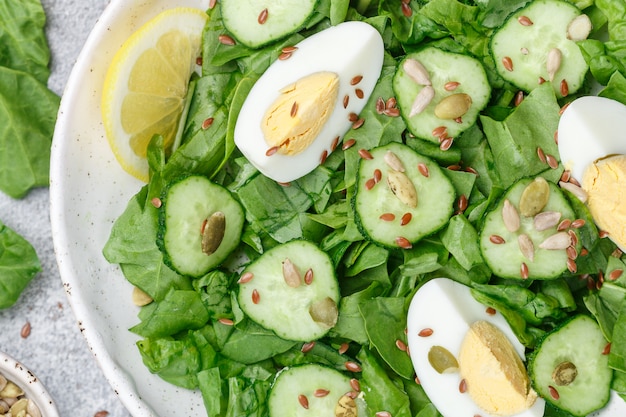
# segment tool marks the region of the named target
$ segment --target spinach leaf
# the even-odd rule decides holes
[[[32,245],[17,233],[5,225],[0,220],[0,309],[7,308],[15,304],[24,289],[37,273],[41,271],[41,265],[35,250]]]
[[[46,84],[50,73],[49,67],[50,53],[44,30],[46,22],[46,17],[40,0],[0,0],[0,66],[10,68],[28,73],[41,83]]]
[[[48,185],[49,179],[51,138],[53,132],[60,99],[41,82],[33,76],[21,71],[0,66],[0,190],[15,198],[21,198],[33,187]]]

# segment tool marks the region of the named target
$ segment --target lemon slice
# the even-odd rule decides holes
[[[101,109],[106,135],[113,152],[123,169],[140,180],[148,181],[147,147],[153,135],[158,134],[164,136],[166,149],[174,140],[178,127],[191,74],[196,70],[196,63],[201,51],[201,38],[208,16],[201,10],[180,7],[163,12],[151,20],[130,36],[116,53],[109,68],[104,82]]]

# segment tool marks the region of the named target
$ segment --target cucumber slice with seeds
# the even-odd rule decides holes
[[[586,37],[585,33],[571,33],[575,25],[571,22],[581,22],[585,17],[577,7],[565,1],[557,0],[536,0],[511,15],[492,37],[490,48],[498,73],[506,80],[522,90],[530,91],[543,82],[552,81],[555,93],[560,97],[576,92],[583,84],[588,67],[579,47],[573,39]]]
[[[455,138],[475,123],[479,113],[489,102],[491,90],[484,68],[478,60],[466,55],[444,51],[434,47],[427,47],[417,52],[409,54],[401,61],[393,79],[393,87],[402,116],[410,132],[417,137],[436,143],[443,137]],[[427,98],[429,90],[433,98],[422,103],[426,105],[421,112],[412,115],[412,109],[418,100],[423,100]]]
[[[269,250],[242,271],[238,294],[238,302],[243,311],[254,321],[285,339],[308,342],[324,336],[336,323],[338,316],[339,289],[333,265],[329,256],[313,243],[302,240],[294,240]]]
[[[383,246],[391,248],[408,248],[420,239],[437,231],[447,224],[453,212],[455,196],[455,191],[449,179],[435,162],[419,154],[406,145],[399,143],[392,143],[370,150],[372,159],[362,159],[359,163],[355,195],[353,201],[356,223],[363,235]]]
[[[316,364],[309,364],[288,368],[279,372],[272,387],[268,400],[269,416],[274,417],[295,417],[344,415],[336,412],[338,407],[356,412],[357,408],[356,402],[345,394],[352,390],[349,377],[334,369]],[[358,415],[354,413],[345,415]]]
[[[224,25],[237,41],[251,48],[259,48],[289,35],[301,29],[315,12],[318,0],[221,0],[220,5]]]
[[[605,406],[609,400],[612,371],[608,365],[608,355],[604,354],[607,343],[596,320],[584,315],[577,315],[545,336],[530,356],[528,368],[533,387],[539,395],[555,406],[575,416],[585,416]]]
[[[574,227],[563,227],[575,220],[575,214],[569,203],[559,188],[541,177],[534,179],[522,179],[509,189],[494,209],[487,213],[480,236],[480,246],[483,257],[495,275],[505,278],[532,279],[552,279],[560,277],[568,268],[575,269],[573,251],[577,252],[580,248],[578,241],[578,233]]]
[[[236,248],[239,244],[244,222],[244,211],[228,190],[203,176],[190,176],[173,183],[165,190],[159,214],[159,231],[156,243],[164,254],[165,263],[181,274],[193,277],[199,277],[221,264]]]

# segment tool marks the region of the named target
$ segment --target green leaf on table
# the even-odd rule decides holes
[[[31,188],[39,186],[47,186],[49,182],[50,156],[51,141],[60,99],[57,95],[48,89],[43,83],[27,73],[0,66],[0,190],[12,197],[19,198],[23,197]]]
[[[50,53],[44,30],[46,22],[46,17],[40,0],[0,0],[0,66],[20,70],[33,75],[41,83],[47,83],[50,72],[49,67]]]
[[[7,308],[13,305],[17,300],[22,292],[37,273],[41,271],[41,265],[35,250],[30,243],[14,231],[6,226],[0,220],[0,309]]]

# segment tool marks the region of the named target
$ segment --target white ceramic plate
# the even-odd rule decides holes
[[[131,303],[132,286],[126,281],[118,267],[107,262],[102,255],[102,250],[109,236],[112,224],[125,208],[130,198],[139,191],[142,184],[121,169],[110,149],[106,139],[100,113],[100,95],[105,73],[115,53],[127,37],[142,25],[163,10],[179,6],[190,6],[205,10],[210,0],[112,0],[93,29],[74,67],[62,99],[53,142],[51,166],[51,219],[55,249],[63,283],[82,332],[104,374],[130,413],[136,417],[187,417],[206,416],[200,392],[178,388],[151,374],[143,364],[135,343],[139,338],[127,330],[137,323],[138,308]],[[626,404],[614,394],[610,406],[599,415],[606,417],[623,416]]]
[[[114,55],[126,38],[143,24],[162,11],[177,6],[191,6],[204,10],[208,9],[208,0],[112,0],[93,29],[72,71],[61,102],[53,143],[51,166],[51,218],[55,249],[62,279],[72,307],[82,331],[98,363],[117,394],[133,416],[190,417],[207,416],[199,392],[180,389],[151,374],[143,364],[135,344],[137,337],[127,330],[136,323],[138,310],[131,302],[131,285],[125,280],[118,267],[108,264],[101,253],[114,221],[122,212],[130,198],[140,189],[141,183],[121,170],[106,140],[100,113],[101,90],[106,71]]]

